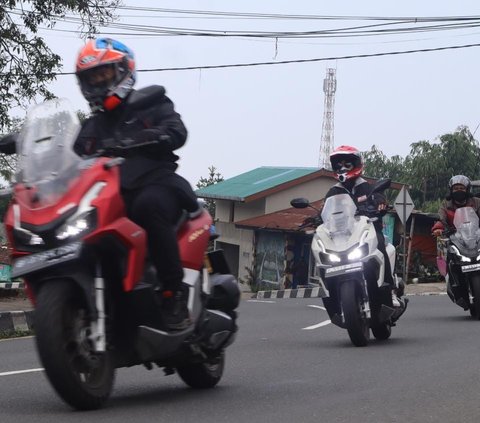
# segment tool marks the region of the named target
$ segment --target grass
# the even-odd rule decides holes
[[[9,330],[7,331],[1,331],[0,334],[0,339],[7,339],[25,337],[34,335],[34,334],[33,330],[21,331],[23,330]]]

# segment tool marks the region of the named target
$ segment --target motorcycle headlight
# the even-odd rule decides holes
[[[457,247],[454,245],[452,245],[451,248],[451,252],[458,256],[460,260],[460,261],[465,262],[470,262],[472,261],[471,258],[465,256],[461,254]]]
[[[320,258],[323,263],[329,263],[329,264],[333,263],[337,263],[341,262],[341,259],[339,255],[329,253],[321,252],[320,253]]]
[[[14,228],[14,235],[15,239],[18,243],[22,245],[35,246],[44,245],[45,243],[43,239],[38,235],[30,231],[23,228]]]
[[[94,229],[96,225],[96,209],[94,208],[86,212],[70,219],[64,224],[57,229],[55,234],[57,239],[61,241],[79,236],[80,234],[84,234]]]
[[[367,256],[368,254],[368,244],[364,244],[358,247],[357,247],[349,253],[348,252],[347,259],[350,261],[358,260],[363,258]]]

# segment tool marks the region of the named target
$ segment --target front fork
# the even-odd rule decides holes
[[[368,292],[365,279],[363,278],[361,283],[362,287],[363,295],[361,307],[361,312],[365,315],[367,319],[371,319],[371,312],[369,299],[368,294]]]
[[[100,263],[97,263],[95,272],[94,287],[96,314],[96,320],[91,322],[91,332],[90,339],[92,342],[96,352],[106,352],[106,338],[105,321],[106,317],[105,310],[105,284]]]
[[[364,278],[362,274],[361,280],[358,281],[359,286],[361,291],[360,306],[360,312],[368,319],[372,318],[371,317],[371,312],[369,299],[367,285],[365,278]]]

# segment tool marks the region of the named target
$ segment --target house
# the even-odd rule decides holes
[[[326,169],[298,167],[260,167],[216,184],[197,190],[197,196],[216,201],[215,227],[220,236],[216,241],[216,248],[223,249],[232,273],[242,281],[250,284],[255,283],[258,288],[267,288],[287,287],[305,284],[305,267],[311,266],[310,257],[310,246],[312,234],[297,229],[305,218],[315,213],[313,209],[295,209],[290,206],[291,199],[298,197],[306,197],[316,206],[320,206],[327,191],[336,181],[334,173]],[[399,245],[403,226],[393,212],[384,222],[387,232],[395,245]],[[434,217],[422,216],[415,221],[423,221],[415,226],[415,235],[423,230],[426,234],[433,223]],[[398,190],[404,185],[392,182],[391,188]],[[432,239],[428,248],[434,249],[435,245]],[[369,178],[364,178],[371,182],[376,180]],[[407,224],[407,235],[410,229]],[[419,212],[411,213],[416,216]]]

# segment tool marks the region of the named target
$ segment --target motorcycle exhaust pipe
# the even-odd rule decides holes
[[[235,333],[237,328],[234,319],[223,311],[206,309],[206,315],[205,322],[202,329],[207,348],[214,350],[228,346],[233,342]]]

